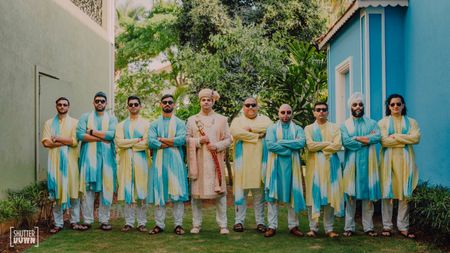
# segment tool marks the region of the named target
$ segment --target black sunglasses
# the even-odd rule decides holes
[[[288,114],[286,115],[291,115],[292,113],[292,111],[288,111],[290,110],[286,111],[281,111],[279,112],[283,115]]]
[[[364,107],[364,104],[360,102],[361,103],[354,103],[353,102],[352,107],[358,107],[356,106],[363,107]]]
[[[106,102],[106,100],[102,99],[96,99],[94,102],[97,104],[105,104]]]
[[[68,107],[68,104],[60,103],[58,103],[57,106],[60,107]]]
[[[131,107],[139,107],[140,105],[140,104],[136,102],[134,103],[129,103],[128,106]]]
[[[398,103],[390,103],[390,107],[394,107],[396,104],[398,107],[402,106],[402,103],[400,102],[396,102]]]
[[[315,112],[326,112],[329,110],[326,108],[317,108],[316,107]]]
[[[171,105],[175,102],[171,101],[162,101],[161,103],[165,105]]]
[[[257,107],[257,104],[255,103],[250,103],[248,104],[244,104],[244,106],[248,108],[252,107],[253,108]]]

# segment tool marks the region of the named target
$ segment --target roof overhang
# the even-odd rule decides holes
[[[347,9],[344,13],[330,28],[327,33],[323,35],[317,39],[319,49],[321,49],[328,44],[329,40],[333,38],[334,36],[357,11],[362,8],[373,7],[385,7],[389,6],[396,7],[394,6],[408,7],[408,0],[354,0]]]

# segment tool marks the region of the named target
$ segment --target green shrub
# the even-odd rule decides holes
[[[412,209],[410,215],[412,224],[417,228],[428,234],[432,234],[433,238],[436,243],[449,242],[450,240],[450,189],[446,187],[438,185],[431,185],[427,182],[421,182],[416,189],[411,200]]]
[[[14,218],[14,210],[12,202],[9,200],[0,200],[0,222],[10,220],[13,218]]]

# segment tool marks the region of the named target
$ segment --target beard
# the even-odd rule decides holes
[[[95,108],[97,112],[101,112],[105,111],[106,107],[102,107],[104,108]]]
[[[351,109],[352,116],[358,118],[362,117],[363,116],[365,112],[364,113],[364,108],[363,108],[359,111],[361,112],[357,112],[356,110]]]
[[[163,108],[163,112],[165,113],[169,113],[173,112],[173,108]]]

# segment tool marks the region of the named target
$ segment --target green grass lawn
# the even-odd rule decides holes
[[[287,224],[287,208],[281,207],[279,213],[279,227],[276,235],[271,238],[266,238],[261,234],[256,234],[253,211],[252,207],[247,210],[247,218],[246,231],[242,233],[233,232],[231,228],[234,221],[234,215],[232,207],[228,209],[228,222],[230,230],[230,235],[220,235],[215,220],[215,208],[211,207],[203,209],[203,224],[201,233],[197,235],[188,234],[191,227],[191,208],[187,207],[183,226],[187,233],[182,236],[178,236],[173,233],[173,222],[171,210],[169,208],[166,223],[166,229],[163,233],[151,236],[134,230],[124,234],[120,229],[123,225],[123,218],[113,220],[113,230],[105,233],[97,228],[99,224],[94,224],[93,229],[85,232],[73,231],[66,229],[42,242],[38,248],[30,248],[28,252],[98,252],[102,251],[111,252],[223,252],[343,252],[440,252],[438,248],[432,245],[409,240],[396,235],[390,238],[371,238],[360,232],[350,238],[329,239],[324,236],[322,226],[318,238],[296,238],[288,233]],[[300,229],[306,233],[308,226],[306,213],[300,213]],[[149,222],[147,226],[150,230],[154,226],[153,207],[149,213]],[[343,219],[336,219],[336,231],[341,233],[343,229]],[[356,228],[361,232],[361,225]]]

